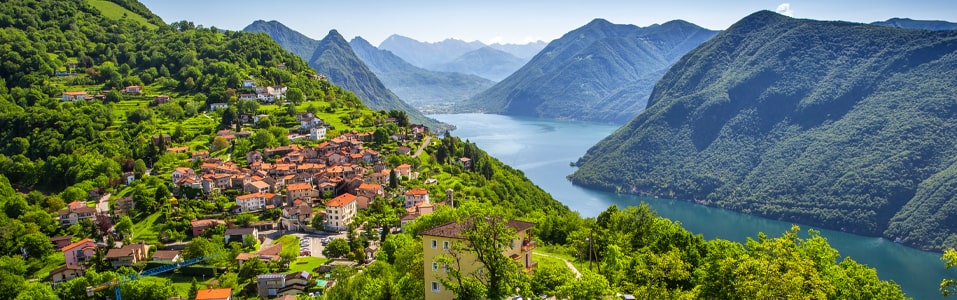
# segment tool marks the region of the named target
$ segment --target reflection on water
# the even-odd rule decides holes
[[[480,114],[460,114],[456,115],[431,115],[437,120],[456,125],[458,129],[451,134],[475,143],[490,154],[525,173],[527,177],[554,197],[585,217],[594,217],[611,205],[626,206],[646,202],[654,208],[659,215],[681,223],[683,227],[708,239],[719,238],[742,242],[749,237],[756,238],[758,232],[764,232],[770,236],[777,236],[790,229],[791,223],[757,217],[676,200],[647,198],[588,190],[571,184],[565,177],[575,170],[569,164],[585,153],[589,147],[615,130],[618,126],[581,122],[548,120]],[[925,252],[903,246],[882,238],[861,236],[802,225],[802,231],[817,229],[842,255],[876,268],[881,278],[896,281],[908,296],[918,299],[942,298],[937,291],[940,281],[943,277],[957,278],[957,272],[944,269],[939,253]]]

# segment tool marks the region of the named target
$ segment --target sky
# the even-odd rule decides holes
[[[442,0],[341,0],[337,1],[317,0],[140,0],[152,11],[168,23],[186,20],[205,26],[238,31],[257,20],[275,20],[314,39],[321,39],[333,28],[348,39],[359,35],[375,46],[393,33],[427,42],[435,42],[450,38],[468,41],[478,40],[487,44],[496,43],[522,44],[540,40],[548,42],[597,18],[605,19],[613,23],[646,26],[681,19],[709,29],[720,30],[725,29],[743,17],[760,10],[776,11],[798,18],[825,20],[838,20],[867,23],[886,20],[893,17],[957,22],[957,1],[949,0],[778,0],[774,1],[758,0],[600,0],[594,1],[542,0],[494,0],[472,1]]]

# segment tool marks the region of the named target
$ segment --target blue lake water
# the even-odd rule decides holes
[[[589,147],[616,130],[618,126],[583,122],[552,120],[485,114],[446,114],[429,116],[440,121],[456,125],[452,135],[474,142],[494,157],[524,172],[532,181],[573,210],[586,217],[594,217],[611,205],[622,207],[646,202],[654,208],[659,215],[679,222],[687,229],[708,239],[719,238],[742,242],[762,231],[769,236],[778,236],[789,229],[792,223],[758,217],[677,200],[648,198],[595,191],[572,185],[565,177],[575,170],[569,164],[584,154]],[[798,224],[805,233],[810,228],[817,230],[843,255],[877,269],[880,278],[897,282],[908,296],[917,299],[941,299],[938,289],[942,277],[957,278],[957,270],[945,270],[939,253],[927,252],[903,246],[883,238],[861,236]]]

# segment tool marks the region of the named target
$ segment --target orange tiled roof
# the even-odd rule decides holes
[[[347,204],[355,201],[357,197],[354,195],[347,193],[345,193],[330,200],[326,205],[328,207],[341,207],[347,205]]]

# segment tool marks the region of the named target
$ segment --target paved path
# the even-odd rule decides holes
[[[416,151],[413,156],[414,157],[418,157],[424,149],[427,145],[428,146],[432,137],[433,136],[427,135],[425,139],[425,140]]]
[[[567,267],[575,274],[576,278],[580,278],[581,274],[574,265],[565,259],[546,254],[541,253],[533,252],[534,255],[537,255],[544,256],[556,259],[559,259],[564,262]]]
[[[96,205],[96,211],[99,213],[108,213],[109,211],[109,201],[108,201],[111,195],[110,193],[107,193],[101,197],[98,201]]]

